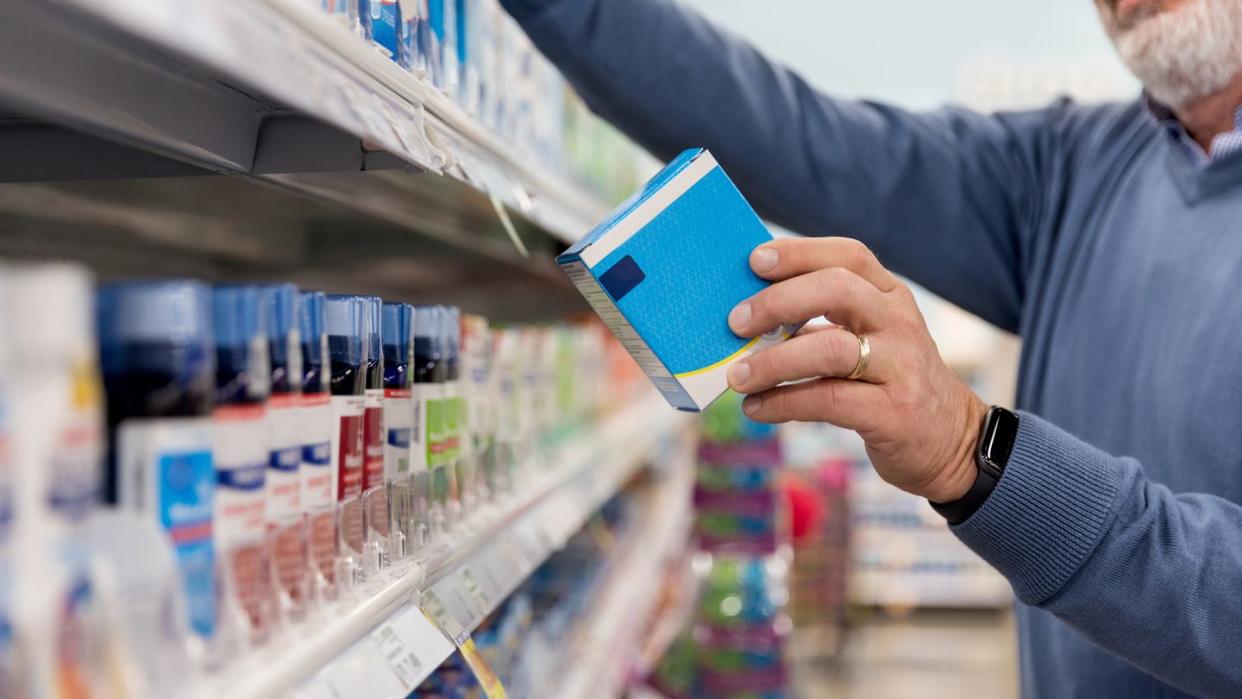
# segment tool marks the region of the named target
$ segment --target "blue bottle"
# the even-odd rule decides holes
[[[322,597],[330,592],[337,552],[337,531],[334,506],[336,501],[333,453],[332,446],[338,431],[331,405],[331,365],[325,319],[326,298],[322,292],[303,292],[300,299],[299,324],[303,361],[301,424],[302,462],[300,475],[302,483],[302,507],[307,519],[307,549],[311,567],[311,598]]]
[[[267,337],[269,363],[270,395],[267,405],[268,458],[266,480],[266,518],[279,601],[284,617],[296,619],[303,616],[309,594],[306,534],[302,504],[303,412],[302,396],[303,370],[303,351],[300,332],[301,324],[300,293],[295,285],[287,283],[260,287],[260,303],[268,320]]]
[[[185,594],[190,630],[205,640],[214,636],[216,625],[215,549],[212,536],[215,475],[213,467],[211,414],[214,406],[215,363],[210,288],[191,280],[112,284],[101,289],[97,311],[110,440],[105,483],[105,500],[118,506],[151,515],[169,534]]]
[[[274,529],[294,524],[302,517],[300,471],[302,457],[301,420],[301,399],[303,379],[299,292],[294,284],[277,284],[260,287],[260,302],[268,319],[267,335],[270,395],[267,405],[268,436],[267,519],[269,526]]]
[[[266,480],[270,457],[266,405],[270,390],[268,331],[269,322],[257,285],[217,286],[212,294],[216,347],[216,404],[213,416],[214,465],[217,481],[214,522],[215,543],[227,575],[223,604],[226,610],[241,610],[249,626],[228,631],[248,635],[253,642],[266,637],[274,621],[274,595],[266,546],[267,502]],[[238,619],[236,614],[224,614],[223,619]]]
[[[361,297],[329,295],[325,304],[325,329],[328,335],[331,372],[330,380],[332,419],[334,427],[331,451],[333,488],[338,510],[340,555],[360,564],[364,536],[361,503],[363,488],[365,460],[364,422],[368,348],[365,338],[366,307]]]
[[[384,422],[386,434],[385,445],[385,481],[391,481],[410,475],[411,444],[414,410],[411,395],[411,382],[410,367],[413,356],[412,340],[413,318],[413,307],[403,303],[384,303],[383,308],[383,320],[382,331],[384,362]]]

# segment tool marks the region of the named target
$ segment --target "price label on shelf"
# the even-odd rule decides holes
[[[408,607],[400,611],[331,662],[313,679],[296,692],[297,697],[347,697],[360,696],[398,699],[406,696],[420,685],[454,650],[454,644],[418,608]]]
[[[455,642],[467,635],[466,627],[435,590],[429,590],[423,594],[421,606],[426,615],[437,625],[442,632]]]
[[[482,589],[472,567],[467,564],[457,576],[459,589],[464,602],[471,609],[473,618],[480,619],[490,612],[493,605],[490,595]]]

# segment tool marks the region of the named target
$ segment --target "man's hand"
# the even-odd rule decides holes
[[[734,308],[728,319],[733,331],[743,337],[756,337],[783,324],[800,323],[823,315],[836,326],[805,328],[789,340],[736,363],[729,371],[729,384],[748,396],[742,405],[748,416],[761,422],[824,421],[859,432],[879,475],[894,486],[940,503],[962,498],[974,482],[976,471],[973,454],[987,406],[943,363],[910,290],[883,267],[865,245],[848,238],[778,239],[754,249],[750,258],[752,270],[775,284]],[[871,352],[870,364],[859,380],[844,380],[858,365],[861,347],[855,333],[868,336]]]

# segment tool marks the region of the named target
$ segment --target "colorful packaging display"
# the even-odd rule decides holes
[[[433,553],[425,544],[509,486],[616,392],[597,390],[596,368],[610,363],[597,326],[517,327],[493,334],[486,320],[451,307],[414,307],[366,297],[302,293],[291,284],[206,286],[188,279],[108,284],[93,303],[90,279],[75,267],[0,269],[0,331],[11,340],[0,344],[0,687],[17,697],[55,684],[75,695],[126,696],[147,692],[169,697],[196,671],[217,671],[276,634],[313,616],[315,606],[351,598],[350,589]],[[499,465],[502,423],[522,445],[523,458]],[[513,340],[504,367],[493,359],[501,333]]]
[[[783,462],[781,444],[773,430],[750,420],[741,412],[741,397],[730,391],[702,414],[703,433],[699,448],[700,461],[694,490],[696,543],[706,555],[707,566],[702,571],[693,627],[695,665],[692,696],[782,698],[792,695],[784,653],[784,642],[790,627],[788,615],[790,561],[783,504],[775,475]]]

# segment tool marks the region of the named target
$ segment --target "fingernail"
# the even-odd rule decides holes
[[[743,330],[750,320],[751,316],[751,305],[747,302],[740,303],[730,312],[729,319],[729,324],[735,333]]]
[[[748,415],[752,415],[760,409],[762,405],[762,398],[756,394],[745,398],[742,405],[744,412]]]
[[[761,273],[768,272],[774,270],[779,260],[779,254],[775,249],[768,247],[759,247],[752,253],[751,260],[752,269],[756,272]]]
[[[728,372],[728,377],[730,385],[736,388],[745,383],[751,374],[751,369],[747,361],[741,360],[732,365]]]

